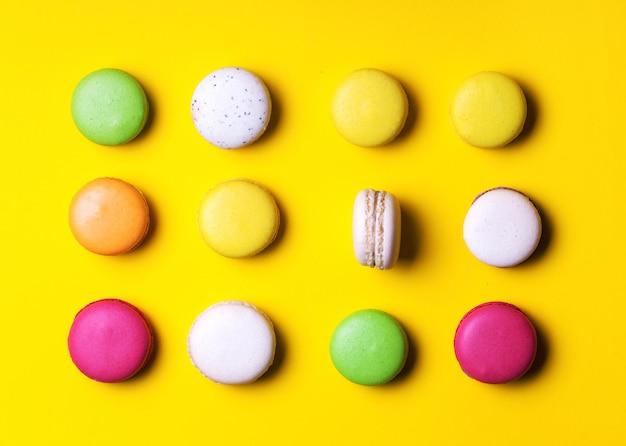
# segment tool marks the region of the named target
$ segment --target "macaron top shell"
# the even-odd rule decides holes
[[[456,330],[454,341],[455,354],[462,369],[468,376],[482,382],[494,384],[510,382],[524,375],[532,365],[535,357],[537,345],[536,332],[534,326],[523,312],[514,305],[503,302],[487,302],[472,309],[463,317]]]
[[[81,245],[93,253],[104,255],[116,255],[128,252],[137,247],[144,239],[148,231],[150,222],[150,215],[147,201],[141,192],[132,185],[122,180],[114,178],[98,178],[86,184],[78,190],[71,202],[69,212],[69,223],[72,234]]]
[[[98,144],[110,146],[124,144],[135,138],[145,126],[148,117],[149,109],[148,101],[143,88],[136,79],[129,74],[119,69],[106,68],[90,73],[79,82],[73,93],[71,105],[72,118],[79,131],[88,139]]]
[[[210,306],[197,317],[189,332],[187,341],[188,353],[193,364],[204,376],[217,383],[226,384],[243,384],[255,381],[267,371],[273,362],[276,342],[273,326],[269,318],[255,306],[247,302],[234,300],[219,302]]]
[[[521,263],[531,256],[538,246],[542,232],[541,218],[537,209],[530,199],[522,193],[514,189],[499,187],[484,192],[475,199],[465,217],[463,229],[463,237],[468,248],[475,257],[489,265],[499,267],[511,267]]]
[[[153,346],[153,335],[150,325],[140,310],[127,302],[117,299],[104,299],[90,303],[79,311],[72,324],[68,338],[68,346],[71,358],[74,363],[80,371],[91,379],[102,382],[116,382],[123,381],[131,377],[144,367],[151,354]]]
[[[331,101],[331,119],[337,131],[348,141],[358,146],[369,147],[381,146],[394,140],[404,127],[408,113],[408,100],[402,85],[394,78],[388,74],[378,69],[367,68],[353,71],[337,86]]]
[[[280,215],[278,207],[274,198],[266,188],[255,182],[245,179],[233,179],[217,184],[206,193],[201,202],[198,212],[198,224],[201,236],[212,249],[223,256],[233,258],[249,257],[257,254],[271,244],[277,235],[280,224]]]
[[[401,215],[399,202],[395,196],[385,191],[376,191],[372,189],[366,189],[359,192],[356,197],[353,209],[353,217],[352,224],[354,252],[358,262],[362,265],[382,269],[390,269],[397,263],[400,247]]]
[[[522,130],[526,120],[527,108],[526,98],[520,86],[511,78],[501,73],[485,71],[475,74],[461,83],[453,97],[450,108],[450,119],[453,127],[461,138],[473,146],[484,148],[493,148],[505,146],[517,137]]]
[[[264,82],[257,76],[251,72],[237,67],[225,67],[212,72],[199,83],[192,96],[191,111],[192,119],[195,127],[202,137],[215,146],[225,149],[232,149],[248,146],[257,140],[265,131],[269,122],[272,108],[270,94]]]
[[[353,313],[347,317],[336,327],[330,342],[330,353],[332,362],[338,371],[347,379],[355,383],[368,386],[384,384],[392,380],[403,368],[406,360],[408,349],[408,343],[406,333],[398,321],[388,313],[373,309],[365,309]]]

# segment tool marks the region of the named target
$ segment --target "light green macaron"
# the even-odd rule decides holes
[[[127,73],[119,69],[107,68],[90,73],[79,82],[73,93],[71,104],[72,117],[77,128],[86,138],[95,143],[110,146],[124,144],[135,138],[142,130],[147,121],[149,106],[144,90],[137,80]]]
[[[344,319],[336,328],[331,338],[330,347],[331,360],[338,371],[347,379],[355,383],[368,386],[384,384],[392,380],[402,369],[406,361],[408,349],[408,343],[406,334],[400,323],[391,315],[383,311],[372,309],[365,309],[353,313]]]

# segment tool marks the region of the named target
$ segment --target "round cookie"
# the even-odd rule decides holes
[[[359,191],[354,203],[352,228],[353,240],[353,246],[356,258],[361,265],[383,269],[390,269],[395,265],[398,259],[400,247],[401,222],[400,205],[395,196],[385,191],[377,191],[370,189]]]
[[[380,146],[391,142],[400,132],[404,126],[408,112],[408,100],[402,85],[394,78],[381,70],[368,68],[354,71],[345,78],[335,90],[331,103],[331,119],[338,132],[348,141],[356,145],[366,147]]]
[[[123,144],[132,140],[142,131],[148,118],[149,108],[147,98],[143,89],[139,82],[126,72],[118,69],[107,68],[90,73],[79,82],[72,95],[71,108],[72,117],[77,128],[86,138],[95,143],[110,146]]]
[[[131,377],[144,367],[150,357],[153,346],[153,333],[149,323],[141,311],[127,302],[117,299],[103,299],[89,304],[78,312],[72,324],[68,338],[68,348],[72,361],[82,373],[93,380],[110,383],[123,381]]]
[[[188,353],[193,364],[205,377],[217,383],[226,384],[243,384],[255,381],[267,371],[273,362],[276,342],[273,326],[269,318],[255,306],[247,302],[233,300],[220,302],[210,306],[197,317],[189,332],[187,341]]]
[[[542,230],[541,218],[537,209],[530,199],[520,192],[509,188],[499,187],[484,192],[475,199],[467,213],[464,221],[463,232],[464,240],[468,248],[475,257],[489,265],[499,267],[510,267],[520,264],[533,254],[540,241]]]
[[[348,316],[336,327],[330,342],[330,353],[332,362],[341,375],[355,383],[368,386],[384,384],[392,380],[403,368],[406,360],[408,349],[408,343],[406,333],[400,324],[394,317],[383,311],[371,309],[356,311]]]
[[[148,231],[150,223],[150,215],[147,201],[141,192],[132,185],[122,180],[114,178],[98,178],[86,184],[77,191],[71,202],[69,212],[69,225],[72,233],[78,242],[85,248],[94,253],[104,255],[116,255],[128,252],[137,247],[144,239]]]
[[[536,332],[534,326],[524,313],[514,305],[503,302],[490,302],[479,305],[471,310],[463,317],[456,330],[454,341],[454,348],[456,357],[464,373],[470,377],[484,383],[498,384],[513,381],[524,375],[533,364],[537,346]]]
[[[269,191],[258,183],[245,179],[233,179],[217,184],[206,193],[201,202],[198,212],[198,224],[201,235],[205,242],[216,252],[226,257],[235,258],[249,257],[258,254],[273,242],[278,232],[280,224],[280,215],[278,207],[274,198]]]
[[[194,125],[203,138],[212,144],[223,149],[230,149],[248,146],[257,140],[265,131],[269,122],[272,107],[269,91],[261,79],[254,74],[244,69],[235,67],[228,67],[214,71],[204,78],[197,86],[192,96],[191,113]]]
[[[450,108],[450,117],[452,125],[459,136],[468,143],[474,146],[484,148],[493,148],[505,146],[517,137],[522,130],[526,119],[527,105],[525,96],[520,86],[512,78],[500,73],[487,71],[478,73],[465,80],[458,88],[453,97]]]

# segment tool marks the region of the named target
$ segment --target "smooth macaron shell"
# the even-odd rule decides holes
[[[192,363],[202,375],[214,382],[222,384],[246,384],[257,380],[269,369],[274,360],[276,341],[273,325],[269,317],[255,306],[245,301],[232,300],[219,302],[210,306],[197,317],[190,328],[187,340],[188,353]]]
[[[499,187],[482,192],[472,203],[465,217],[463,228],[463,237],[467,247],[476,258],[489,265],[499,267],[510,267],[518,265],[528,259],[535,251],[540,242],[542,231],[542,224],[541,217],[534,203],[523,193],[511,188]]]
[[[362,385],[371,386],[384,384],[392,380],[404,367],[408,351],[408,342],[406,333],[397,319],[384,311],[372,309],[366,309],[354,312],[339,323],[333,333],[330,343],[330,353],[332,362],[339,373],[351,382]]]
[[[490,71],[484,71],[476,74],[464,80],[458,88],[453,97],[450,108],[450,118],[453,128],[462,139],[471,145],[482,148],[496,148],[505,146],[515,139],[521,132],[525,124],[527,112],[527,105],[525,95],[519,84],[509,77],[501,73]]]
[[[271,116],[272,104],[269,91],[261,78],[249,71],[238,67],[225,67],[211,73],[201,80],[194,91],[191,104],[191,113],[193,122],[196,129],[205,140],[222,149],[233,149],[248,146],[261,137],[266,130]]]
[[[87,183],[78,190],[71,201],[69,211],[69,223],[70,229],[76,240],[86,249],[94,253],[102,255],[114,255],[123,254],[133,250],[143,241],[148,232],[150,224],[150,214],[148,204],[142,192],[131,184],[117,178],[98,178]]]
[[[142,131],[147,121],[149,113],[149,104],[144,90],[137,80],[129,74],[119,69],[105,68],[91,73],[84,77],[77,85],[72,96],[71,107],[72,117],[77,128],[87,139],[98,144],[112,146],[128,143]]]
[[[204,195],[199,206],[197,220],[200,233],[203,240],[216,252],[226,257],[233,258],[241,258],[254,256],[268,247],[276,238],[280,225],[280,212],[275,199],[268,189],[256,182],[246,179],[232,179],[220,183],[214,186]]]
[[[389,143],[398,136],[405,124],[408,113],[408,100],[405,92],[399,81],[384,71],[371,68],[364,68],[350,73],[337,87],[331,100],[331,119],[336,129],[341,136],[352,144],[364,147],[375,147],[384,145]]]
[[[372,189],[366,189],[359,192],[355,199],[353,210],[352,230],[353,238],[353,247],[356,258],[361,265],[381,269],[390,269],[396,264],[399,256],[401,227],[401,214],[399,202],[395,196],[385,191],[376,191]]]
[[[75,317],[68,336],[68,348],[72,361],[82,373],[93,380],[110,383],[123,381],[132,377],[145,366],[151,355],[153,347],[153,333],[150,325],[146,318],[138,308],[127,302],[117,299],[103,299],[89,304],[79,311]]]
[[[537,348],[537,338],[534,326],[527,316],[517,307],[509,303],[503,302],[487,302],[472,309],[463,317],[457,328],[454,339],[454,349],[457,360],[461,368],[467,376],[484,383],[495,384],[501,384],[516,380],[525,374],[533,364]]]

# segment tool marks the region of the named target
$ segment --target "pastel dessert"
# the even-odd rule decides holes
[[[249,257],[258,254],[271,244],[276,237],[280,224],[280,212],[273,195],[263,186],[253,181],[246,179],[232,179],[220,183],[211,188],[205,195],[201,201],[198,212],[198,224],[200,233],[205,242],[216,252],[226,257],[235,258]]]
[[[103,145],[112,146],[123,144],[133,140],[142,130],[147,122],[149,111],[148,101],[144,90],[137,80],[129,74],[119,69],[107,68],[90,73],[79,82],[72,95],[71,108],[72,117],[77,128],[86,138],[95,143]]]
[[[401,228],[401,214],[399,202],[394,195],[384,191],[377,191],[370,188],[359,192],[356,197],[353,210],[352,228],[354,253],[360,265],[382,269],[390,269],[396,264],[399,256]]]
[[[377,69],[368,68],[355,71],[348,75],[337,87],[331,101],[331,119],[336,129],[341,136],[351,143],[359,146],[370,147],[380,146],[388,143],[395,139],[404,127],[408,113],[408,101],[406,93],[399,81],[387,73]]]
[[[516,380],[525,374],[533,364],[536,353],[537,343],[536,331],[533,324],[519,308],[509,303],[501,302],[487,302],[472,309],[463,317],[457,328],[454,339],[454,348],[456,357],[463,372],[470,377],[483,383],[498,384],[505,383]]]
[[[362,385],[371,386],[384,384],[392,380],[404,367],[408,351],[408,343],[406,334],[400,323],[391,315],[383,311],[372,309],[365,309],[353,313],[347,317],[336,327],[330,342],[330,354],[332,362],[340,374],[350,381]]]
[[[453,128],[462,139],[471,145],[483,148],[495,148],[507,145],[519,135],[525,124],[527,112],[527,105],[525,95],[519,84],[509,77],[501,73],[487,71],[478,73],[463,81],[453,96],[450,108],[450,117]]]
[[[522,263],[532,255],[538,246],[542,232],[542,224],[540,214],[531,200],[521,192],[510,188],[498,187],[482,193],[475,199],[467,213],[464,221],[463,232],[464,241],[471,252],[477,259],[489,265],[499,267],[511,267]]]
[[[269,318],[255,306],[247,302],[233,300],[216,303],[207,308],[196,318],[189,332],[187,342],[189,356],[193,365],[209,380],[222,384],[243,384],[253,382],[263,375],[273,363],[276,343],[273,325]]]
[[[132,377],[145,366],[151,355],[153,347],[153,333],[150,325],[146,318],[139,309],[127,302],[117,299],[102,299],[89,304],[78,312],[71,326],[68,338],[68,348],[72,361],[82,373],[93,380],[109,383],[124,381]]]
[[[147,202],[142,192],[131,184],[119,179],[106,177],[92,180],[80,188],[73,197],[69,210],[69,223],[70,229],[76,240],[86,249],[94,253],[102,255],[115,255],[127,253],[141,244],[147,234],[150,223],[150,214]]]
[[[241,68],[233,67],[227,67],[216,70],[204,78],[197,86],[192,96],[191,109],[192,120],[199,134],[210,143],[222,149],[232,149],[247,146],[253,143],[265,132],[271,116],[272,105],[269,91],[261,78],[251,72]]]

